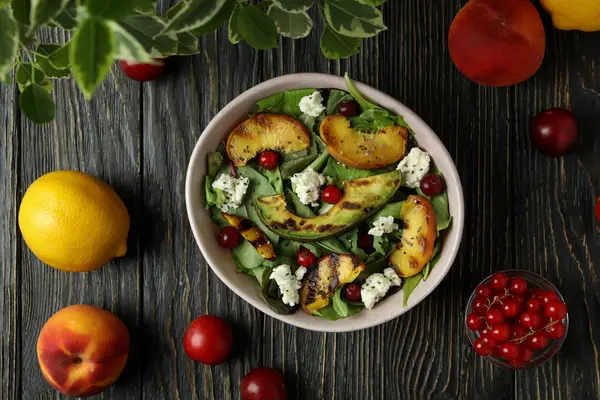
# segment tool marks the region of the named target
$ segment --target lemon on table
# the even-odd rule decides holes
[[[564,30],[579,30],[589,32],[600,30],[600,0],[541,0],[542,6],[549,12],[552,17],[554,26],[559,29]]]
[[[51,266],[62,270],[76,272],[90,271],[101,267],[113,258],[125,255],[127,250],[127,239],[130,223],[128,212],[124,204],[112,187],[90,175],[74,171],[58,171],[44,175],[36,180],[28,189],[23,199],[19,212],[19,226],[26,243],[34,254],[41,260]]]

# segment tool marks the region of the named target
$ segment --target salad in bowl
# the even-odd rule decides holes
[[[230,132],[219,146],[207,154],[203,189],[205,205],[218,229],[217,242],[230,252],[238,271],[256,280],[256,288],[265,304],[277,314],[285,315],[302,312],[315,318],[338,320],[373,309],[392,296],[406,304],[414,290],[427,279],[438,261],[444,244],[444,232],[452,223],[445,180],[431,155],[420,147],[411,128],[402,115],[397,115],[366,99],[346,75],[346,90],[313,88],[285,90],[258,101],[254,111]]]

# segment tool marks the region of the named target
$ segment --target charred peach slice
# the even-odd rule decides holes
[[[273,246],[264,233],[259,229],[249,220],[235,215],[222,212],[223,217],[235,228],[239,231],[244,238],[251,244],[264,259],[269,260],[274,260],[276,256]]]
[[[235,166],[242,166],[265,150],[273,150],[283,154],[295,153],[309,148],[311,141],[311,135],[306,126],[299,121],[287,115],[279,114],[257,113],[237,126],[229,136],[226,146],[227,154]]]
[[[421,196],[411,195],[407,199],[401,209],[400,218],[404,223],[404,230],[400,241],[388,259],[390,266],[394,268],[400,277],[407,278],[415,275],[422,271],[425,266],[432,258],[435,241],[437,237],[436,219],[432,205],[427,198]]]
[[[408,137],[408,129],[397,126],[389,126],[372,133],[362,133],[351,127],[349,120],[341,116],[329,116],[324,119],[320,127],[320,135],[327,147],[327,151],[337,160],[350,167],[369,170],[383,168],[399,161],[405,154]]]

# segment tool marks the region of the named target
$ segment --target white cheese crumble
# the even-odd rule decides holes
[[[305,96],[300,100],[299,105],[301,112],[313,117],[317,117],[325,111],[326,107],[322,104],[323,100],[321,93],[318,91],[316,91],[309,96]]]
[[[299,276],[303,277],[304,273],[306,273],[306,269],[303,267],[304,271],[300,271],[302,267],[297,269],[296,274],[292,274],[290,265],[283,264],[274,268],[269,278],[275,280],[279,288],[282,298],[283,303],[292,307],[297,304],[299,304],[299,294],[298,292],[301,286]]]
[[[315,207],[319,205],[318,201],[320,193],[319,192],[320,187],[327,182],[323,175],[316,172],[310,167],[303,172],[294,174],[291,178],[291,181],[295,187],[295,191],[302,203],[307,205],[309,204]]]
[[[235,209],[239,207],[249,186],[249,179],[246,177],[241,177],[237,178],[227,174],[222,174],[217,180],[212,183],[212,187],[224,191],[226,198],[226,202],[221,206],[221,211],[227,212],[231,209]]]
[[[307,271],[307,268],[305,267],[300,266],[295,272],[295,276],[298,281],[302,281],[302,280],[305,275]]]
[[[394,216],[388,216],[386,217],[380,217],[373,223],[374,227],[369,230],[368,233],[369,235],[381,237],[385,234],[393,232],[399,229],[399,225],[394,222]]]
[[[404,185],[410,188],[415,188],[419,187],[421,179],[426,175],[430,167],[431,158],[429,154],[416,147],[409,152],[409,153],[398,165],[397,170],[401,170],[403,177]]]
[[[387,294],[391,286],[400,286],[402,282],[394,270],[390,268],[386,268],[383,274],[379,273],[375,273],[369,276],[361,287],[361,299],[366,308],[370,309]]]

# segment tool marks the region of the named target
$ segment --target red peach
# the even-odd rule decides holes
[[[529,0],[472,0],[463,7],[454,20],[450,29],[448,40],[450,55],[457,68],[470,79],[480,84],[491,86],[507,86],[523,82],[535,74],[542,64],[545,51],[545,34],[544,27],[537,9]]]
[[[44,325],[40,333],[37,344],[38,361],[43,375],[50,385],[63,394],[74,397],[82,397],[99,393],[114,383],[121,373],[127,361],[129,349],[129,333],[122,321],[113,314],[100,308],[88,305],[73,305],[58,311]]]

